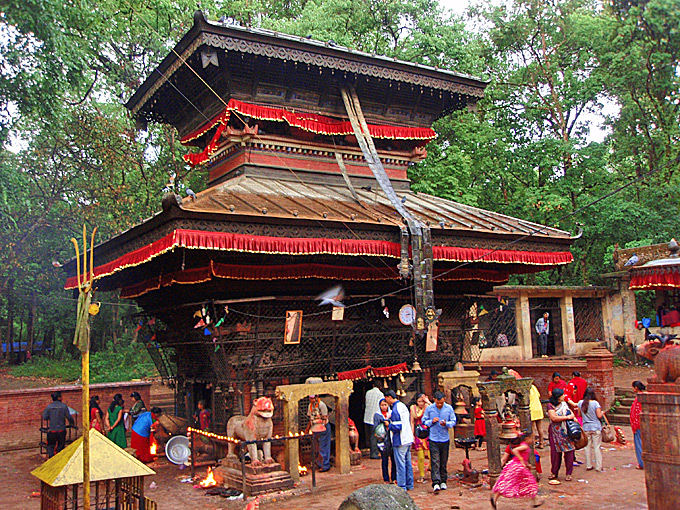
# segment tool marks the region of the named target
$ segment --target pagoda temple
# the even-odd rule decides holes
[[[253,396],[272,395],[276,384],[302,383],[307,376],[356,380],[350,416],[362,423],[364,386],[370,377],[385,377],[385,383],[409,396],[418,388],[433,388],[439,370],[450,370],[462,357],[465,346],[480,339],[471,334],[494,297],[485,294],[514,274],[536,272],[571,263],[571,236],[566,232],[410,190],[408,168],[426,157],[426,144],[436,137],[432,121],[455,110],[475,108],[487,83],[473,76],[365,53],[308,38],[208,21],[198,11],[193,26],[126,104],[142,129],[148,121],[174,125],[187,149],[186,164],[206,167],[208,188],[189,198],[167,193],[158,214],[96,247],[94,275],[99,290],[119,290],[123,298],[134,299],[147,315],[140,325],[148,329],[148,347],[162,374],[176,380],[178,413],[191,413],[199,397],[210,402],[219,431],[231,414],[246,411]],[[340,285],[334,296],[345,308],[319,303],[318,295]],[[515,311],[499,307],[509,330],[493,332],[513,336]],[[67,289],[76,288],[74,261],[68,265]]]

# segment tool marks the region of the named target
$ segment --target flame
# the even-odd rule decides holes
[[[199,482],[199,485],[204,488],[211,487],[217,485],[217,483],[213,476],[213,473],[210,467],[208,467],[207,475],[205,479]]]
[[[306,466],[303,466],[299,464],[298,467],[298,471],[300,476],[303,476],[307,475],[308,471]]]
[[[157,444],[153,437],[153,435],[151,435],[150,454],[152,455],[156,455],[157,453]]]

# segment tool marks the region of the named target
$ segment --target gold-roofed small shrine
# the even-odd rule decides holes
[[[94,429],[90,429],[90,481],[95,484],[91,499],[93,508],[128,508],[132,509],[143,508],[139,502],[144,500],[143,477],[155,474],[153,470],[119,447]],[[32,475],[41,480],[41,510],[71,509],[76,510],[82,506],[78,494],[82,490],[83,474],[83,438],[80,437],[60,452],[32,471]]]

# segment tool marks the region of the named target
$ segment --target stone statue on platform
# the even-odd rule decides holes
[[[272,401],[269,397],[262,397],[257,399],[253,402],[253,406],[248,416],[237,415],[230,418],[227,425],[227,435],[233,437],[248,441],[253,441],[257,439],[271,439],[273,432],[273,424],[272,419],[274,407]],[[262,464],[258,457],[257,443],[247,445],[249,455],[250,455],[252,466],[258,466]],[[273,464],[275,462],[271,455],[271,442],[265,442],[262,446],[263,459],[266,464]],[[234,443],[229,443],[228,448],[228,457],[236,457],[234,451],[235,447]]]

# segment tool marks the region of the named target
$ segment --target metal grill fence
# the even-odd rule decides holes
[[[574,321],[576,340],[577,343],[586,342],[596,342],[604,339],[604,330],[602,314],[602,302],[601,298],[574,298],[573,303]]]

